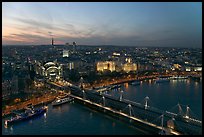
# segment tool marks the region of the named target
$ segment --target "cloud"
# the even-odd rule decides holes
[[[24,25],[35,27],[40,28],[52,29],[53,27],[51,23],[49,24],[50,23],[46,23],[38,21],[31,19],[17,18],[15,16],[15,20],[21,23],[23,23],[23,25]]]
[[[16,44],[20,43],[20,44],[24,43],[25,44],[34,44],[47,43],[50,39],[46,37],[42,36],[29,34],[25,33],[20,33],[22,34],[11,34],[7,36],[3,36],[3,40],[2,43],[5,44],[9,44],[17,42],[16,43]]]
[[[78,45],[108,45],[135,46],[147,46],[145,47],[151,46],[172,47],[186,47],[186,45],[192,46],[199,47],[202,42],[202,39],[200,43],[200,41],[195,41],[195,39],[188,39],[182,38],[184,39],[176,38],[163,38],[151,40],[147,40],[147,38],[140,36],[134,35],[136,36],[123,36],[117,35],[119,36],[115,36],[105,35],[107,36],[94,35],[90,37],[73,37],[65,35],[58,35],[54,37],[55,43],[60,44],[64,44],[68,42],[71,43],[74,41],[76,41]],[[35,34],[36,35],[26,33],[22,33],[20,34],[11,34],[8,36],[3,36],[3,44],[24,44],[22,45],[30,44],[37,45],[46,44],[46,45],[50,44],[51,39],[48,37]]]
[[[52,35],[58,36],[63,35],[67,35],[69,37],[81,37],[79,38],[86,37],[91,37],[96,31],[96,29],[92,26],[88,26],[87,28],[81,27],[83,28],[76,27],[75,25],[67,23],[57,24],[49,23],[38,21],[32,19],[16,18],[15,16],[14,20],[18,21],[21,25],[17,27],[20,31],[24,31],[26,27],[27,28],[26,31],[28,30],[32,32],[30,33],[36,32],[42,34],[50,36],[51,35],[50,31],[51,33],[52,31]],[[78,27],[80,25],[79,23]]]
[[[133,30],[129,30],[124,26],[110,24],[106,23],[101,25],[91,25],[73,24],[64,22],[60,24],[56,24],[33,20],[35,19],[30,19],[16,18],[15,16],[14,20],[19,22],[17,26],[11,26],[19,31],[2,37],[3,39],[3,44],[10,44],[8,43],[16,44],[20,43],[21,44],[50,44],[50,34],[54,35],[55,41],[58,41],[58,43],[63,44],[69,42],[77,41],[78,44],[95,45],[120,45],[143,46],[183,46],[183,47],[187,45],[191,46],[194,45],[198,47],[202,44],[202,38],[198,41],[195,36],[191,37],[186,35],[181,35],[181,33],[177,33],[174,29],[169,28],[156,30],[157,31],[146,32],[140,33],[140,31]]]

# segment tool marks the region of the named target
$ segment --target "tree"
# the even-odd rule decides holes
[[[68,79],[74,82],[78,82],[80,79],[80,75],[78,70],[74,69],[73,69],[69,71],[68,75]]]
[[[90,82],[88,83],[93,84],[93,82],[99,79],[99,75],[96,75],[98,74],[94,71],[90,71],[88,74],[87,79],[86,77],[87,82]]]

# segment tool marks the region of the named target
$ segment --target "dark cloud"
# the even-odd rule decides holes
[[[146,47],[150,46],[169,47],[187,47],[188,44],[188,47],[199,47],[202,42],[202,39],[199,41],[193,38],[192,39],[180,38],[163,38],[157,39],[147,40],[147,38],[140,36],[119,36],[121,35],[116,36],[104,35],[106,36],[94,35],[93,34],[96,30],[89,28],[90,37],[69,37],[65,35],[60,35],[55,37],[55,41],[59,41],[62,44],[69,42],[69,43],[75,41],[80,45],[115,45],[128,46],[126,45],[135,46],[146,46]],[[3,36],[3,45],[4,43],[11,44],[15,44],[15,42],[21,44],[33,44],[37,45],[42,44],[50,44],[50,38],[45,36],[36,35],[32,35],[28,33],[22,33],[20,34],[12,34],[8,36]],[[89,35],[88,32],[87,35]],[[24,40],[24,42],[21,41]]]
[[[14,18],[19,22],[24,24],[26,26],[16,26],[15,28],[19,30],[24,33],[16,34],[11,34],[8,36],[3,36],[3,43],[13,43],[18,42],[23,43],[22,40],[25,40],[25,44],[31,42],[30,44],[50,44],[50,35],[55,35],[55,39],[61,42],[62,44],[68,42],[72,41],[76,41],[80,44],[103,45],[120,45],[143,46],[161,46],[166,47],[164,46],[173,47],[177,46],[180,47],[191,46],[200,47],[202,44],[202,38],[193,35],[189,33],[185,33],[185,30],[177,30],[170,28],[164,28],[154,31],[147,31],[143,33],[133,34],[138,31],[132,31],[132,33],[128,32],[124,26],[115,26],[111,24],[106,23],[100,26],[94,25],[96,26],[87,26],[86,28],[80,29],[73,24],[67,23],[58,25],[50,23],[46,23],[30,19]]]

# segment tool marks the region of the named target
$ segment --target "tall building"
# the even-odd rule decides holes
[[[54,38],[52,38],[52,42],[51,40],[52,45],[54,45]]]
[[[76,42],[73,42],[73,53],[77,52],[76,51]]]
[[[74,63],[73,62],[69,62],[68,65],[68,69],[70,70],[74,69]]]
[[[69,43],[65,43],[65,46],[69,46]]]

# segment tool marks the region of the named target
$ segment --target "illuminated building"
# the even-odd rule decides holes
[[[132,59],[130,58],[126,58],[125,61],[128,62],[123,65],[123,69],[125,72],[136,71],[137,69],[137,65],[134,63],[132,63]]]
[[[120,53],[118,53],[114,52],[113,55],[116,56],[120,56]]]
[[[136,71],[137,69],[137,65],[134,63],[127,63],[123,65],[123,69],[125,72]]]
[[[97,71],[102,71],[103,72],[104,70],[108,70],[112,71],[110,72],[115,71],[115,62],[111,61],[106,61],[104,62],[98,62],[97,65]]]
[[[129,63],[132,63],[132,59],[130,58],[126,58],[125,61]]]
[[[194,71],[202,71],[202,67],[194,67]]]
[[[42,76],[45,76],[45,78],[52,80],[60,79],[62,76],[62,66],[55,62],[49,62],[45,63],[42,67],[41,63],[38,63],[36,69],[36,74],[38,74]]]
[[[176,69],[180,69],[181,67],[181,65],[177,64],[173,64],[174,68]]]
[[[63,57],[69,57],[69,50],[63,50]]]
[[[74,68],[74,64],[75,63],[72,62],[68,63],[68,66],[69,70],[75,69]]]
[[[47,62],[44,66],[45,70],[44,68],[44,75],[48,78],[52,80],[59,79],[61,78],[62,74],[62,66],[57,64],[58,63],[51,62]]]
[[[186,67],[186,71],[191,71],[191,67]]]
[[[121,62],[117,61],[116,62],[115,69],[118,73],[119,72],[123,70],[122,68],[123,64]]]

